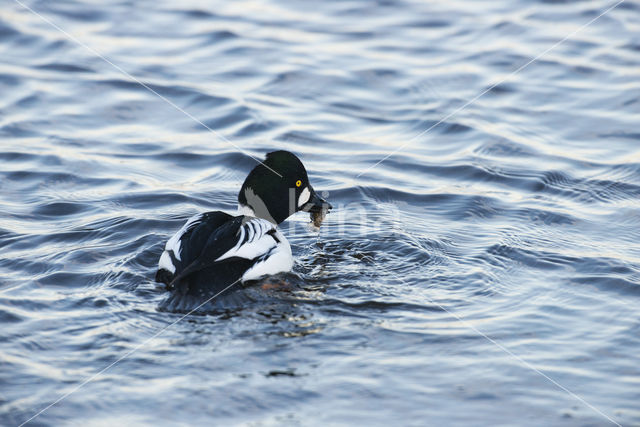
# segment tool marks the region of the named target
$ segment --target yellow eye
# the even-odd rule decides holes
[[[300,187],[302,183],[302,182],[301,180],[297,180],[295,184],[297,186],[295,187]]]

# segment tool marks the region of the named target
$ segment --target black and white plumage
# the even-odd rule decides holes
[[[156,281],[165,283],[172,294],[169,305],[179,305],[185,309],[225,291],[230,285],[259,279],[264,276],[289,271],[294,263],[289,243],[278,230],[276,225],[297,211],[314,212],[321,209],[327,210],[332,207],[317,195],[309,183],[306,171],[298,158],[285,150],[267,154],[265,161],[254,168],[245,181],[238,197],[241,215],[235,216],[219,211],[202,213],[191,217],[178,232],[168,240],[160,257]],[[185,307],[185,298],[189,301]]]
[[[160,258],[157,279],[167,284],[172,288],[181,284],[188,287],[191,293],[207,294],[209,290],[219,292],[219,286],[208,286],[216,279],[224,284],[236,282],[239,278],[242,282],[254,280],[266,275],[289,271],[294,264],[289,243],[276,228],[274,224],[264,219],[246,216],[232,216],[220,211],[195,215],[168,241]]]

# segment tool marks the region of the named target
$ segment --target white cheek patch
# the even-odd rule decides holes
[[[309,187],[305,187],[303,191],[301,193],[298,199],[298,207],[302,207],[303,205],[309,201],[310,197],[310,192],[308,188]]]

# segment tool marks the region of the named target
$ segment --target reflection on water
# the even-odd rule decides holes
[[[614,4],[601,2],[322,2],[124,2],[93,4],[33,0],[25,4],[112,62],[107,63],[17,3],[6,4],[0,17],[0,289],[1,425],[19,424],[131,350],[136,351],[35,419],[32,424],[105,423],[260,423],[279,424],[425,422],[449,425],[638,425],[640,257],[639,3],[627,0],[519,72],[510,74]],[[291,150],[303,159],[315,188],[327,191],[334,208],[318,234],[307,230],[308,214],[295,217],[283,226],[297,261],[283,288],[246,287],[188,317],[158,309],[166,294],[152,279],[164,242],[192,214],[207,210],[235,210],[236,192],[257,158],[276,148]]]

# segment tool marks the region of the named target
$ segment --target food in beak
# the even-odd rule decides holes
[[[330,204],[313,192],[312,198],[302,210],[309,212],[310,216],[311,222],[316,229],[320,227],[325,218],[327,214],[332,208],[331,204]]]
[[[310,213],[310,218],[313,224],[316,228],[319,228],[324,220],[328,211],[328,209],[322,209],[318,211]]]

